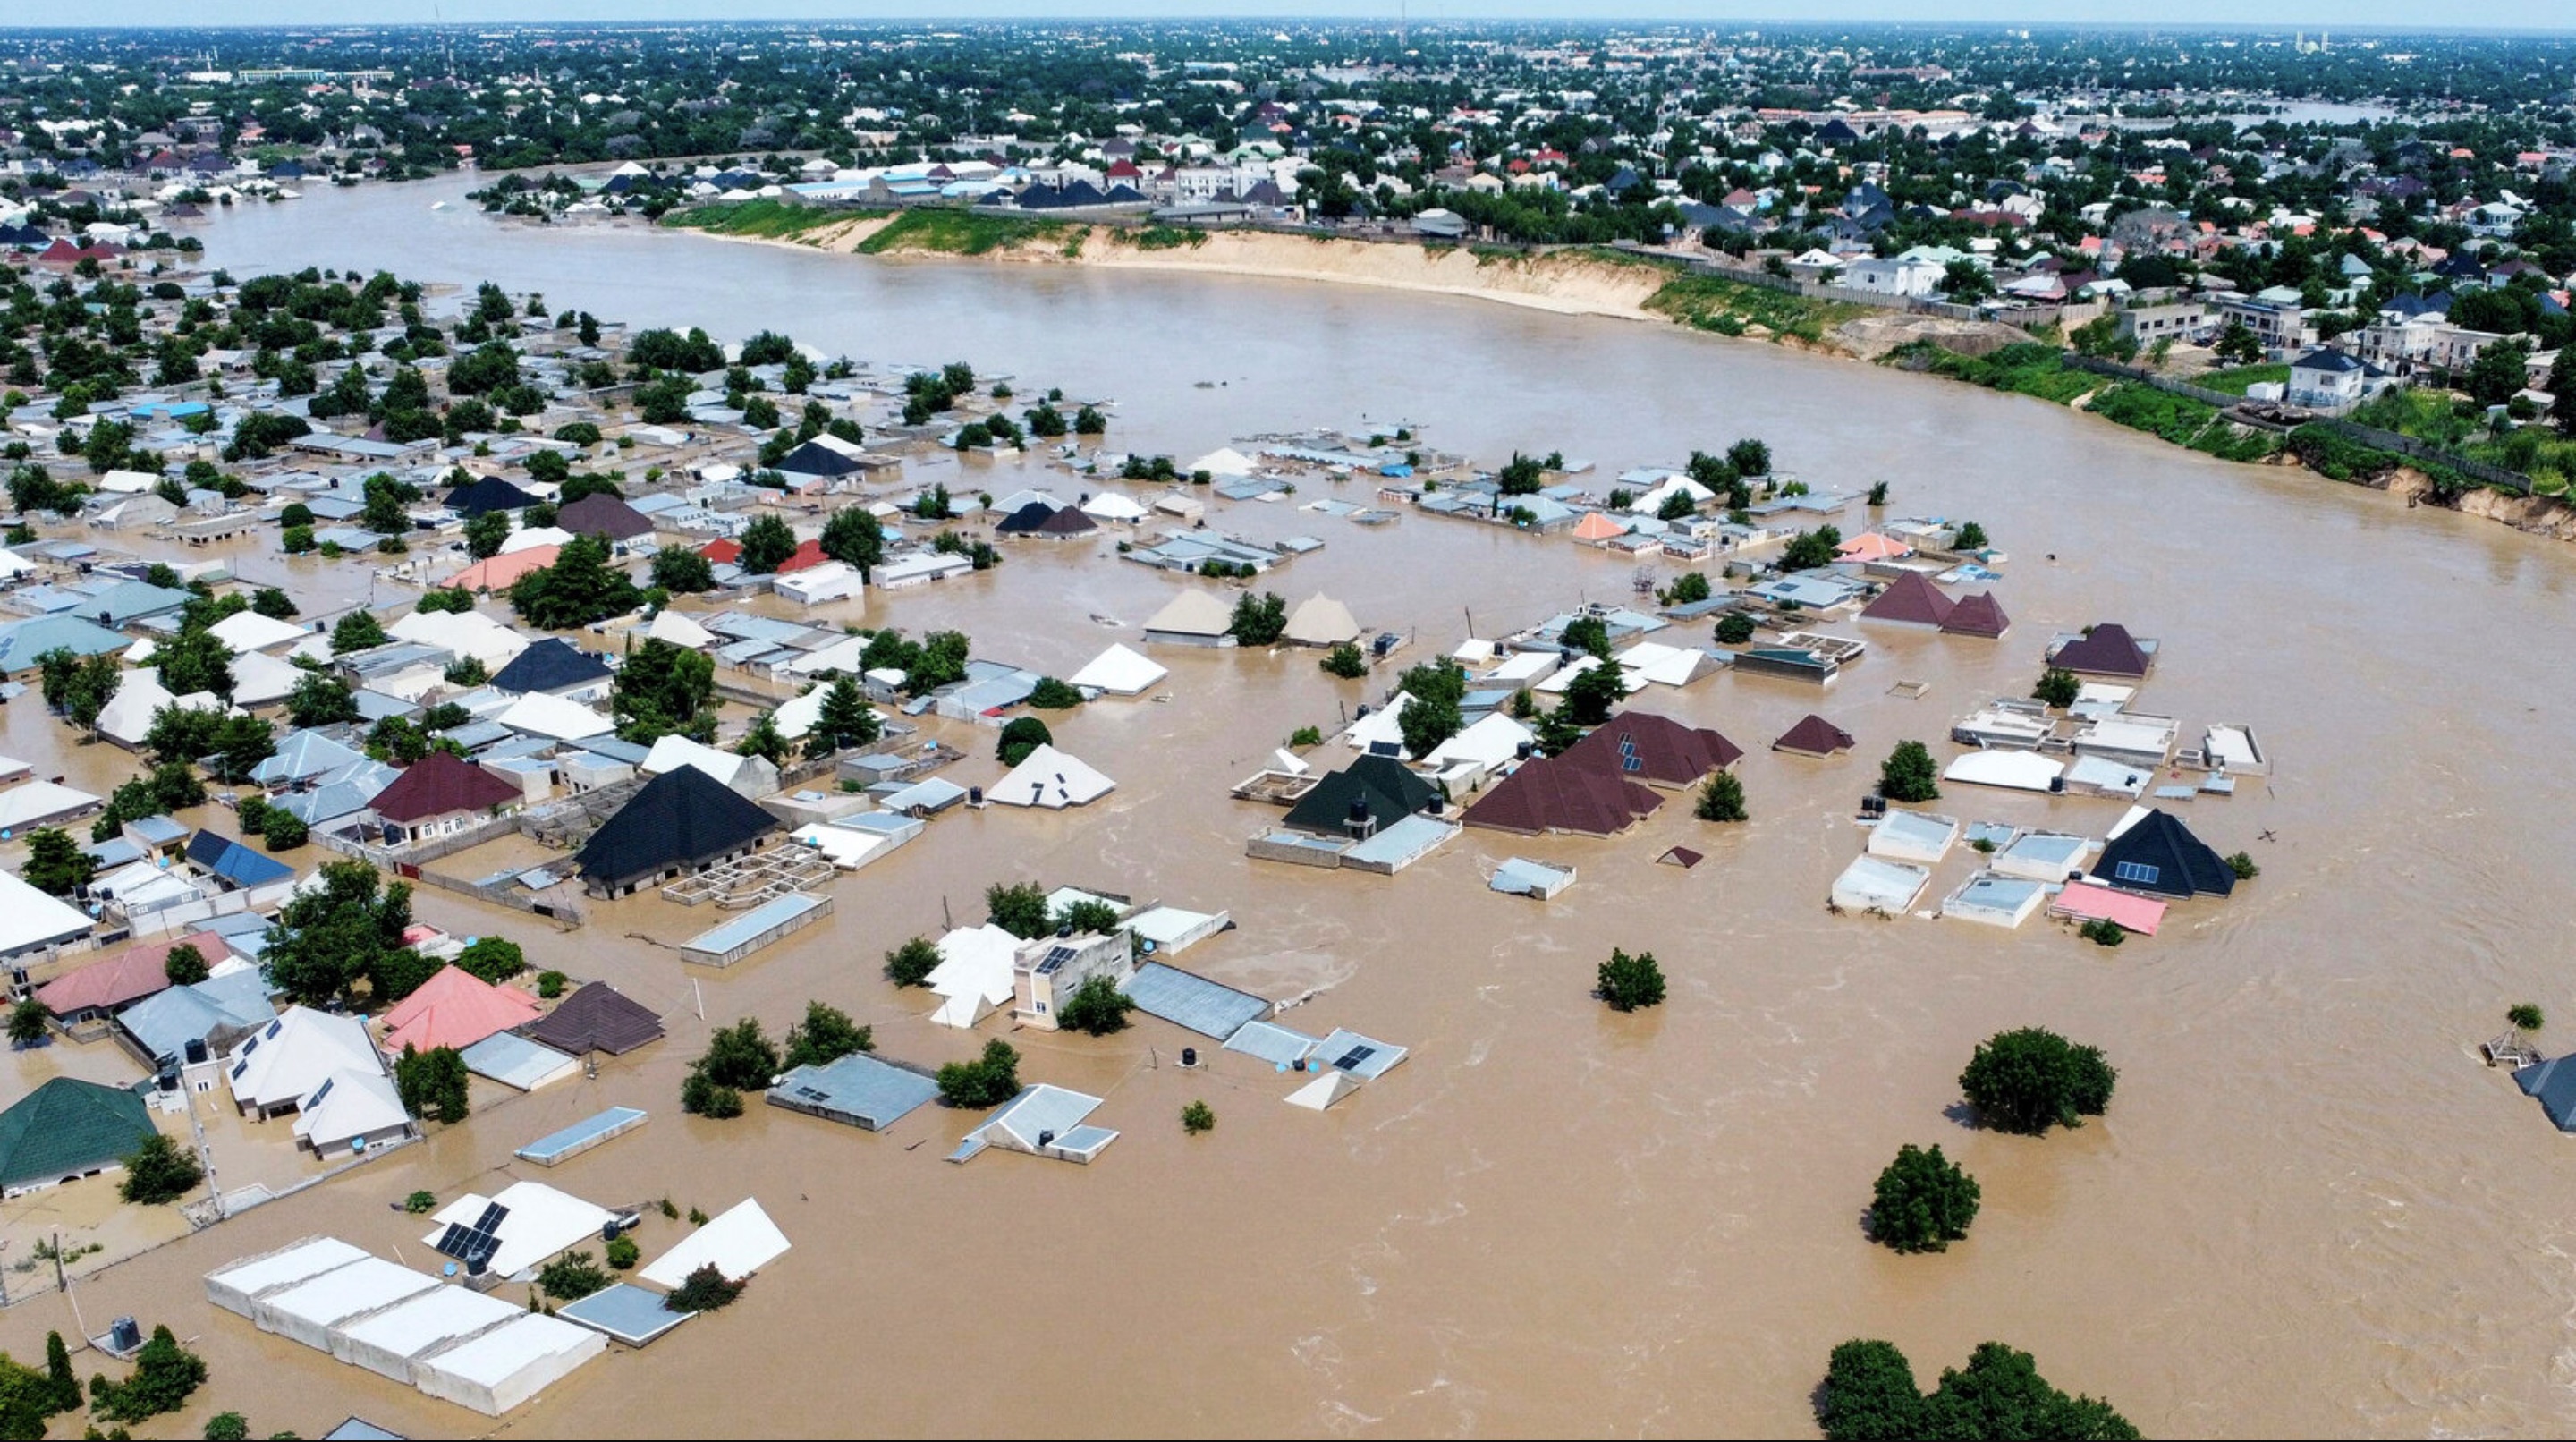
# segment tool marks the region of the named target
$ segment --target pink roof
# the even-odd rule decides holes
[[[1895,559],[1913,554],[1911,547],[1877,532],[1866,532],[1842,542],[1836,553],[1843,560],[1871,561]]]
[[[60,976],[36,990],[36,999],[57,1016],[69,1016],[86,1010],[119,1007],[162,991],[169,986],[165,966],[167,954],[182,944],[193,945],[210,964],[231,954],[220,936],[195,932],[185,936],[143,943]]]
[[[386,1031],[385,1051],[398,1057],[406,1044],[423,1052],[442,1046],[462,1049],[502,1031],[536,1020],[541,1010],[529,996],[513,988],[493,986],[452,965],[443,968],[381,1018]]]
[[[447,578],[445,586],[479,593],[504,590],[526,574],[551,566],[560,555],[560,545],[544,545],[498,555],[476,562]]]
[[[2166,909],[2164,902],[2100,886],[2077,883],[2066,885],[2050,909],[2052,915],[2085,920],[2107,919],[2132,932],[2153,936]]]
[[[1573,532],[1574,538],[1582,540],[1605,540],[1626,534],[1628,528],[1598,511],[1586,516],[1578,523]]]

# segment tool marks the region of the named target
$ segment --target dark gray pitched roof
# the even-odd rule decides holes
[[[683,765],[653,778],[591,837],[576,859],[585,876],[609,888],[676,867],[692,867],[736,851],[781,825],[768,812],[695,767]]]
[[[2202,895],[2230,895],[2237,879],[2229,864],[2171,814],[2155,809],[2108,843],[2093,868],[2092,876],[2125,890],[2181,898]]]
[[[514,693],[553,692],[602,680],[611,673],[605,663],[578,650],[560,638],[548,637],[531,644],[489,680],[494,689]]]

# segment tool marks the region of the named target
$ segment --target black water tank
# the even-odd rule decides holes
[[[175,1069],[161,1071],[156,1078],[158,1090],[164,1092],[174,1092],[178,1089],[179,1077]]]
[[[1354,824],[1366,822],[1370,816],[1370,808],[1366,797],[1354,797],[1350,804],[1347,819]]]
[[[142,1335],[135,1319],[130,1316],[120,1316],[112,1322],[110,1335],[111,1349],[121,1354],[138,1350],[142,1344]]]
[[[210,1059],[207,1044],[203,1039],[190,1039],[184,1044],[183,1051],[184,1061],[190,1065],[202,1064]]]
[[[984,801],[984,792],[980,786],[970,787],[969,801],[971,805],[980,807]]]
[[[602,1225],[602,1242],[615,1242],[621,1234],[621,1226],[619,1220],[612,1219]]]
[[[1041,1149],[1052,1145],[1056,1137],[1056,1133],[1052,1130],[1043,1130],[1039,1133],[1037,1144]]]
[[[1184,1047],[1181,1052],[1181,1064],[1185,1067],[1194,1067],[1198,1065],[1198,1054],[1195,1047]]]

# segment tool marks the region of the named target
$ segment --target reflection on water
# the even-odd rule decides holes
[[[668,942],[709,923],[652,898],[603,908],[566,938],[425,895],[428,919],[521,937],[536,959],[615,981],[669,1014],[671,1040],[86,1286],[85,1313],[168,1318],[211,1359],[214,1402],[309,1434],[352,1410],[414,1433],[454,1432],[467,1418],[204,1308],[195,1278],[219,1262],[322,1230],[421,1260],[393,1198],[490,1184],[516,1145],[613,1102],[651,1108],[652,1125],[545,1177],[612,1206],[663,1196],[712,1212],[757,1193],[797,1245],[731,1310],[577,1375],[512,1423],[528,1435],[695,1432],[1795,1433],[1828,1348],[1853,1334],[1898,1340],[1928,1378],[1990,1336],[2032,1347],[2053,1380],[2110,1398],[2150,1433],[2564,1432],[2568,1157],[2534,1108],[2465,1053],[2513,1000],[2560,1009],[2568,770],[2553,760],[2569,662],[2565,552],[2500,527],[2180,452],[2036,403],[1665,329],[1448,300],[1218,278],[848,261],[670,235],[528,231],[426,206],[448,184],[330,194],[225,218],[208,239],[221,264],[377,266],[459,284],[487,278],[635,324],[703,323],[731,338],[768,325],[874,360],[952,360],[1119,399],[1114,443],[1193,456],[1247,430],[1404,415],[1491,463],[1516,446],[1627,467],[1757,434],[1811,482],[1893,485],[1898,510],[1978,518],[2012,556],[2003,643],[1869,631],[1873,651],[1831,694],[1732,676],[1644,700],[1741,742],[1754,822],[1717,834],[1677,799],[1627,838],[1466,838],[1393,881],[1248,864],[1241,840],[1267,814],[1224,795],[1294,725],[1329,722],[1363,696],[1298,654],[1174,654],[1168,703],[1103,701],[1057,724],[1058,741],[1121,782],[1088,812],[948,816],[892,859],[837,883],[835,921],[702,983],[707,1017],[785,1023],[817,995],[873,1023],[886,1055],[931,1064],[971,1050],[877,976],[877,954],[906,936],[977,916],[987,883],[1030,876],[1230,911],[1242,925],[1186,961],[1265,995],[1324,991],[1287,1021],[1357,1027],[1416,1048],[1387,1081],[1322,1117],[1281,1107],[1282,1081],[1228,1053],[1191,1075],[1159,1022],[1107,1042],[1020,1033],[1028,1075],[1101,1092],[1123,1139],[1087,1170],[996,1154],[962,1169],[939,1161],[966,1121],[930,1109],[875,1137],[762,1108],[731,1124],[684,1119],[672,1102],[707,1029]],[[1822,897],[1859,838],[1845,818],[1885,751],[1990,696],[2026,691],[2049,633],[2111,618],[2166,643],[2146,710],[2260,727],[2280,774],[2188,817],[2220,850],[2254,849],[2266,873],[2229,904],[2178,907],[2164,935],[2106,953],[2054,930],[1828,917]],[[1426,650],[1629,589],[1628,562],[1416,516],[1376,532],[1280,506],[1218,507],[1225,528],[1329,542],[1270,581],[1294,600],[1321,589]],[[1121,636],[1084,618],[1148,616],[1174,586],[1098,544],[1016,549],[1000,572],[871,603],[870,621],[967,628],[986,652],[1061,675]],[[2123,1073],[2110,1117],[2044,1143],[1967,1131],[1944,1115],[1975,1040],[2030,1023],[2105,1045]],[[1904,1141],[1940,1141],[1985,1184],[1975,1237],[1941,1257],[1895,1258],[1858,1234],[1871,1176]],[[1585,995],[1610,946],[1654,949],[1674,981],[1660,1013],[1619,1018]],[[1953,793],[1947,813],[2102,831],[2116,804]],[[1544,906],[1488,894],[1478,868],[1515,853],[1580,868],[1579,884]],[[1814,709],[1860,736],[1854,755],[1822,764],[1773,755],[1767,741]],[[56,1298],[11,1311],[0,1338],[19,1357],[70,1317]],[[23,703],[8,715],[10,749],[26,756],[48,727]],[[1186,1139],[1176,1113],[1204,1097],[1220,1126]],[[1710,853],[1692,872],[1650,863],[1676,841]]]

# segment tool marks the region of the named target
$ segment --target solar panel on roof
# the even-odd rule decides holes
[[[273,1022],[263,1033],[263,1038],[274,1038],[282,1028],[282,1019]]]
[[[501,1204],[493,1203],[488,1205],[475,1225],[475,1231],[490,1232],[496,1231],[501,1222],[508,1214],[508,1208]]]
[[[434,1251],[461,1259],[468,1254],[470,1234],[469,1230],[459,1225],[449,1224],[434,1245]]]
[[[308,1108],[320,1105],[329,1094],[336,1082],[336,1077],[325,1081],[314,1093],[310,1099],[305,1105]]]
[[[1634,773],[1642,771],[1642,760],[1633,740],[1632,733],[1622,732],[1620,738],[1618,748],[1622,771]]]
[[[827,1093],[819,1089],[808,1086],[801,1086],[796,1089],[797,1094],[810,1100],[820,1102],[828,1099]]]
[[[1375,1054],[1376,1048],[1365,1045],[1358,1045],[1332,1063],[1337,1069],[1352,1070],[1363,1064]]]

